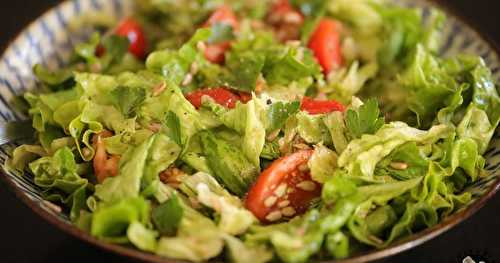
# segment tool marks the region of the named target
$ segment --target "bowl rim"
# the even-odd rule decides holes
[[[373,249],[360,253],[354,255],[346,259],[321,261],[321,262],[338,263],[348,263],[369,262],[393,256],[416,247],[438,236],[465,221],[482,208],[500,189],[500,176],[495,176],[497,177],[485,193],[466,208],[445,218],[438,224],[399,240],[384,248],[380,249]],[[0,178],[9,186],[9,190],[29,208],[52,225],[73,237],[84,242],[91,244],[100,249],[114,253],[120,256],[152,263],[164,263],[191,262],[189,261],[172,259],[141,251],[132,247],[110,243],[96,238],[72,224],[61,220],[60,218],[42,208],[38,202],[29,198],[22,189],[17,186],[13,179],[6,174],[4,169],[0,169]],[[467,18],[452,7],[452,4],[441,0],[421,0],[431,6],[439,9],[445,12],[447,16],[455,19],[460,25],[468,28],[476,37],[480,39],[498,56],[500,56],[500,44],[493,40],[490,35],[474,22]],[[52,6],[35,18],[16,34],[0,47],[0,59],[6,55],[13,44],[22,38],[23,34],[37,23],[39,19],[53,12],[62,6],[71,2],[74,0],[66,0]]]

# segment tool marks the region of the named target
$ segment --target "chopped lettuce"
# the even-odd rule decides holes
[[[383,158],[391,153],[397,147],[407,142],[416,142],[420,144],[432,144],[441,139],[446,138],[449,134],[453,132],[453,128],[445,125],[434,126],[429,131],[424,131],[413,128],[402,122],[394,122],[383,126],[375,135],[364,135],[359,139],[352,141],[344,152],[339,156],[338,163],[339,167],[346,169],[349,175],[367,180],[378,180],[374,175],[374,171],[377,164]],[[378,179],[384,180],[384,176]]]
[[[331,137],[328,129],[323,121],[323,116],[317,115],[311,115],[305,112],[300,112],[296,115],[297,121],[297,130],[300,137],[304,139],[307,143],[316,144],[323,142],[326,146],[327,145],[331,144]]]
[[[322,145],[317,145],[315,149],[314,153],[308,163],[310,169],[311,177],[316,182],[324,183],[331,175],[332,177],[337,165],[337,160],[338,156],[335,152]]]
[[[53,157],[43,157],[29,164],[29,168],[34,175],[34,180],[35,184],[43,189],[43,194],[47,200],[65,204],[70,210],[70,216],[72,220],[76,220],[79,216],[80,210],[85,208],[85,200],[87,196],[87,189],[89,185],[88,180],[81,177],[78,173],[78,167],[73,154],[69,148],[65,147],[56,152]]]
[[[234,130],[243,136],[241,148],[246,158],[252,162],[256,167],[260,167],[260,155],[264,146],[265,142],[266,131],[264,125],[262,115],[265,114],[265,108],[261,101],[254,96],[254,98],[246,104],[238,103],[234,109],[228,110],[212,101],[205,101],[204,105],[209,108],[219,121],[225,126]]]
[[[149,223],[150,204],[141,197],[136,197],[134,198],[126,198],[114,203],[99,206],[97,210],[93,213],[91,225],[91,234],[97,237],[111,242],[122,243],[127,243],[129,240],[128,236],[129,232],[133,235],[135,235],[137,231],[142,231],[142,229],[138,229]],[[134,222],[142,225],[140,226],[132,226]],[[146,241],[145,243],[151,243],[150,241]],[[137,228],[130,230],[131,227]],[[140,240],[139,244],[143,243]]]
[[[258,168],[247,159],[243,151],[225,141],[218,138],[212,133],[208,131],[204,131],[201,135],[201,140],[204,154],[207,158],[209,167],[214,173],[216,179],[233,193],[239,196],[243,196],[258,174]]]
[[[152,137],[133,149],[128,150],[120,160],[120,167],[118,176],[106,179],[102,184],[96,186],[96,190],[95,195],[101,200],[105,202],[115,202],[125,198],[133,198],[138,197],[141,189],[141,181],[145,170],[148,157],[148,153],[154,141],[156,136]]]
[[[218,228],[222,231],[231,235],[236,235],[243,234],[247,230],[249,226],[256,222],[256,220],[252,213],[244,208],[240,199],[230,194],[213,179],[210,175],[202,173],[198,173],[184,179],[183,185],[181,186],[188,195],[189,196],[193,195],[201,204],[214,210],[220,217],[218,224]]]

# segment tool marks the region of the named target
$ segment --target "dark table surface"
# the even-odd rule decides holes
[[[132,262],[129,260],[109,253],[96,248],[72,237],[44,221],[17,199],[4,183],[0,183],[0,262],[8,263],[13,262],[107,262]],[[500,262],[500,194],[497,194],[486,206],[470,219],[442,235],[418,247],[396,256],[380,262],[406,263],[411,262],[461,262],[466,255],[473,255],[478,259],[482,258],[487,262]],[[0,49],[4,48],[11,39],[31,21],[37,17],[48,8],[60,2],[55,0],[14,0],[12,1],[3,1],[0,10]],[[440,2],[449,4],[453,10],[495,41],[500,44],[500,31],[498,13],[500,9],[500,0],[440,0]]]

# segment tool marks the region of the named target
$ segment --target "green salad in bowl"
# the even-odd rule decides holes
[[[472,194],[464,189],[487,176],[484,154],[500,121],[500,97],[490,71],[481,57],[473,55],[440,56],[442,30],[446,22],[446,16],[438,10],[423,14],[422,10],[399,7],[380,0],[231,0],[191,0],[173,1],[137,0],[134,14],[112,26],[98,22],[107,19],[93,19],[95,32],[88,41],[77,45],[69,63],[56,71],[35,64],[34,69],[42,88],[24,94],[23,99],[36,131],[37,143],[18,146],[7,164],[11,171],[29,171],[46,199],[61,207],[75,225],[99,239],[113,243],[127,245],[168,258],[193,261],[224,260],[236,262],[304,262],[316,260],[342,259],[366,250],[386,247],[398,240],[433,226],[471,202]]]

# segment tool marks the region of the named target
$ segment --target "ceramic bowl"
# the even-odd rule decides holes
[[[85,30],[75,29],[74,21],[91,13],[99,12],[118,19],[131,12],[132,4],[130,0],[74,0],[64,2],[48,11],[25,29],[7,48],[0,60],[0,121],[12,121],[27,118],[14,110],[10,102],[15,95],[19,95],[30,89],[36,88],[38,84],[32,71],[32,66],[37,62],[54,69],[63,66],[68,59],[75,44],[84,40],[90,34]],[[365,262],[383,258],[407,250],[433,238],[458,224],[476,212],[500,189],[500,136],[498,130],[486,154],[486,168],[491,175],[471,186],[466,190],[472,193],[474,198],[467,206],[448,217],[437,225],[398,241],[383,249],[368,251],[338,262]],[[107,250],[136,259],[149,262],[177,262],[127,247],[107,243],[96,239],[72,225],[67,215],[55,211],[42,199],[41,189],[36,186],[28,173],[20,177],[3,170],[1,178],[8,183],[22,201],[43,218],[73,236]],[[448,12],[449,18],[443,33],[445,39],[442,54],[446,56],[464,52],[481,55],[492,70],[497,83],[500,83],[500,61],[495,47],[467,24]],[[424,18],[428,15],[432,3],[419,0],[394,0],[398,4],[409,6],[418,6],[424,8]],[[16,145],[12,144],[0,147],[0,164],[4,163]]]

